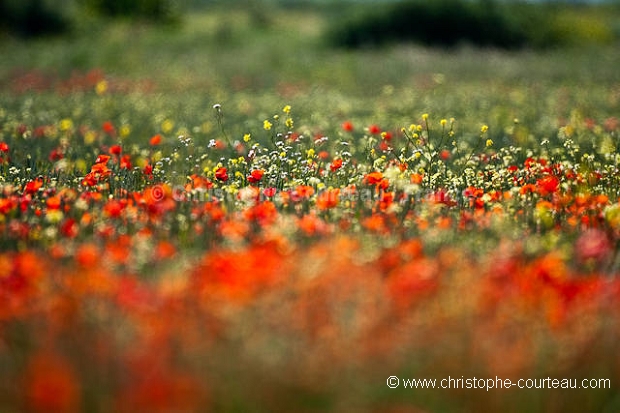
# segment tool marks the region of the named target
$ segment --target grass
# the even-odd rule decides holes
[[[494,106],[508,106],[510,91],[527,95],[538,103],[540,90],[566,90],[576,102],[567,102],[569,109],[537,108],[537,112],[552,112],[558,116],[567,116],[567,110],[601,106],[595,99],[606,99],[619,79],[614,67],[619,61],[614,47],[602,48],[508,53],[490,50],[482,51],[465,48],[452,52],[424,49],[414,46],[397,46],[386,49],[355,52],[330,49],[323,44],[320,36],[325,22],[318,13],[278,11],[270,15],[271,26],[256,28],[246,24],[251,18],[241,10],[230,13],[195,13],[187,17],[181,27],[161,28],[126,22],[85,21],[76,37],[35,41],[24,46],[20,41],[8,41],[1,45],[3,55],[10,56],[0,68],[0,78],[6,86],[16,71],[41,70],[66,79],[73,72],[98,68],[111,76],[152,80],[164,94],[168,91],[182,93],[184,97],[200,95],[208,104],[240,93],[252,96],[279,93],[287,84],[300,103],[297,108],[309,107],[307,112],[328,116],[348,106],[368,117],[377,107],[394,106],[402,113],[435,112],[465,120],[487,121],[487,112],[462,115],[464,107],[473,107],[486,100],[495,100]],[[307,94],[325,96],[319,106],[302,100]],[[394,93],[387,98],[383,93],[385,85],[393,87]],[[610,114],[615,108],[611,107],[602,116]],[[439,84],[434,82],[433,77],[444,80]],[[262,99],[250,99],[256,104]]]

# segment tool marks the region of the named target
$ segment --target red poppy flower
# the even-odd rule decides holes
[[[330,170],[333,172],[335,172],[342,167],[343,161],[342,159],[334,159],[331,164],[330,166]]]
[[[79,233],[79,227],[77,223],[74,218],[69,218],[61,225],[60,230],[61,234],[68,238],[72,238],[76,237]]]
[[[5,153],[9,151],[9,147],[7,143],[5,142],[0,142],[0,152],[5,152]]]
[[[95,164],[105,164],[109,161],[110,157],[109,155],[108,155],[103,154],[99,155],[95,161]]]
[[[262,178],[264,174],[264,171],[260,170],[253,170],[251,173],[247,178],[250,183],[255,183],[259,182]]]
[[[278,190],[274,187],[268,187],[270,188],[265,188],[263,191],[263,195],[269,198],[270,198],[276,195],[277,191]]]
[[[441,189],[437,191],[432,193],[427,197],[429,201],[435,204],[443,204],[449,206],[453,206],[457,204],[444,189]]]
[[[541,193],[544,194],[553,193],[557,191],[559,187],[559,180],[556,176],[550,175],[545,177],[538,180],[537,185]]]
[[[119,145],[112,145],[109,150],[110,154],[116,155],[120,155],[122,151],[122,147]]]
[[[64,153],[63,155],[62,149],[58,148],[54,148],[50,153],[49,158],[50,161],[54,162],[64,158]]]
[[[216,170],[215,175],[216,179],[220,180],[221,181],[226,182],[228,179],[227,169],[225,167],[221,167]]]
[[[105,133],[113,137],[116,135],[116,129],[112,122],[111,121],[107,121],[103,123],[102,128]]]
[[[82,181],[82,185],[85,186],[94,186],[96,185],[98,180],[97,179],[95,175],[91,173],[90,173],[86,175]]]
[[[378,125],[374,124],[371,124],[368,128],[368,132],[372,134],[379,134],[381,133],[381,129]]]
[[[25,187],[24,190],[25,193],[30,194],[36,193],[43,185],[43,180],[39,179],[37,179],[28,182]]]
[[[130,155],[125,155],[121,157],[120,164],[120,168],[123,169],[131,169],[132,167],[131,159]]]
[[[344,131],[351,132],[354,130],[354,126],[352,122],[348,121],[345,121],[341,126]]]
[[[116,218],[120,216],[125,206],[122,202],[118,200],[113,199],[109,201],[108,201],[104,207],[103,206],[103,211],[105,215],[109,217]]]

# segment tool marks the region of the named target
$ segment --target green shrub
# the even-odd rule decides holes
[[[412,0],[384,6],[379,10],[374,9],[343,22],[333,25],[328,36],[331,42],[339,46],[356,47],[367,45],[375,45],[397,41],[415,41],[430,45],[451,46],[464,42],[480,45],[507,48],[518,47],[524,44],[527,39],[515,22],[511,20],[500,5],[491,0],[482,0],[474,2],[459,0],[435,0],[431,2]]]
[[[23,37],[30,37],[63,33],[67,31],[70,27],[70,20],[66,14],[66,10],[47,0],[0,0],[0,28],[3,32]]]
[[[86,8],[100,15],[111,17],[123,17],[156,21],[171,21],[176,19],[176,14],[171,0],[116,0],[112,1],[108,0],[79,0]]]
[[[412,41],[428,45],[453,46],[461,43],[509,49],[525,47],[546,48],[559,46],[610,43],[619,37],[608,22],[613,21],[602,12],[601,6],[573,6],[566,4],[538,4],[514,2],[502,2],[495,0],[405,0],[380,6],[376,4],[361,12],[343,18],[345,12],[331,24],[327,37],[331,45],[353,47]]]

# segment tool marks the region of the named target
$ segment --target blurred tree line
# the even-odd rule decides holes
[[[0,0],[0,33],[22,37],[29,37],[58,34],[71,31],[84,16],[132,19],[162,23],[179,22],[184,12],[212,7],[222,10],[242,9],[251,15],[254,21],[262,27],[269,25],[272,11],[276,8],[306,8],[321,12],[328,22],[325,38],[327,45],[352,48],[383,45],[398,42],[414,42],[434,46],[448,47],[465,43],[478,46],[510,49],[526,47],[542,48],[576,44],[608,44],[620,40],[620,0],[608,1],[603,4],[588,4],[580,0],[578,5],[569,0],[540,1],[496,0],[63,0]]]
[[[108,17],[119,17],[152,21],[165,22],[175,21],[178,11],[173,0],[68,0],[60,2],[53,0],[0,0],[0,29],[3,33],[23,37],[31,37],[62,34],[70,31],[76,18],[84,14]]]
[[[59,7],[49,0],[0,0],[0,31],[24,37],[29,37],[48,34],[65,32],[69,27],[70,20],[64,7]]]
[[[367,5],[359,4],[334,17],[327,34],[328,42],[333,46],[352,48],[376,46],[400,42],[414,42],[433,46],[450,47],[462,44],[508,49],[527,48],[546,48],[562,46],[604,44],[616,43],[620,37],[620,1],[594,5],[583,1],[545,1],[533,2],[509,0],[402,0],[378,4],[374,3]]]
[[[41,36],[62,34],[71,31],[78,19],[88,16],[129,19],[161,23],[179,23],[182,13],[208,8],[240,8],[263,18],[275,7],[310,6],[314,4],[314,0],[62,0],[0,0],[0,34],[6,34],[26,38]]]

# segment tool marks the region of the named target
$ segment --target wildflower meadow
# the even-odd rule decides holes
[[[620,128],[620,55],[614,46],[569,47],[564,49],[505,51],[464,47],[450,50],[404,45],[355,51],[330,49],[321,42],[323,16],[308,11],[269,9],[267,27],[248,10],[220,10],[191,14],[180,28],[163,28],[142,23],[84,18],[82,38],[2,39],[0,71],[0,412],[611,412],[620,410],[620,156],[618,152]]]

